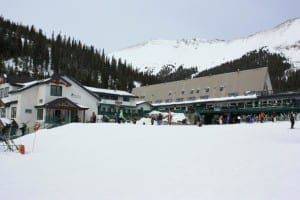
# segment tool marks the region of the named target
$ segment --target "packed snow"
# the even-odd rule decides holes
[[[198,71],[202,71],[214,67],[223,63],[237,59],[241,57],[248,52],[257,50],[263,47],[273,53],[278,53],[284,55],[296,67],[300,69],[300,18],[289,20],[269,30],[260,32],[249,36],[228,41],[220,40],[209,40],[193,39],[189,40],[185,39],[179,40],[154,40],[118,51],[109,54],[109,56],[122,59],[126,61],[142,71],[152,71],[155,75],[159,72],[162,66],[170,64],[178,67],[182,65],[185,67],[198,67]]]
[[[77,200],[87,199],[150,200],[157,199],[168,200],[216,199],[229,200],[268,200],[298,200],[300,196],[300,133],[299,128],[289,129],[289,122],[263,123],[223,125],[209,125],[200,127],[191,125],[149,125],[102,123],[75,123],[52,129],[43,130],[27,135],[16,140],[16,144],[24,144],[26,151],[25,155],[15,152],[0,151],[0,198],[12,200],[51,200],[68,199]]]

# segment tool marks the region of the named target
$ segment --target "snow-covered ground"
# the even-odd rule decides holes
[[[71,124],[54,129],[42,130],[18,139],[16,143],[25,145],[26,151],[25,156],[15,152],[8,152],[0,151],[0,199],[7,200],[78,200],[86,199],[117,200],[168,200],[200,200],[255,200],[300,200],[300,134],[299,123],[296,122],[296,129],[289,129],[289,122],[263,123],[227,125],[190,126],[168,125],[112,124],[99,123],[93,124]],[[33,146],[35,136],[35,146]]]

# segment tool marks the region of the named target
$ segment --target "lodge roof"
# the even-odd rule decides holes
[[[145,86],[133,89],[133,94],[139,96],[141,100],[152,101],[154,104],[156,100],[161,100],[161,102],[166,102],[169,98],[173,102],[181,98],[187,101],[189,97],[194,97],[194,99],[189,99],[192,100],[202,98],[202,99],[219,98],[231,96],[237,96],[248,95],[254,93],[258,91],[268,90],[272,90],[272,86],[270,80],[267,67],[263,67],[265,68],[260,68],[249,70],[240,71],[221,74],[196,78],[187,80],[183,80]]]

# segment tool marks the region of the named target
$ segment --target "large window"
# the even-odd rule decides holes
[[[176,102],[181,102],[185,99],[183,98],[178,98],[177,97]]]
[[[230,92],[232,93],[228,93],[228,97],[235,97],[239,95],[239,93],[237,92]]]
[[[123,97],[123,101],[128,102],[130,101],[130,98],[128,97]]]
[[[210,97],[207,95],[203,95],[205,96],[200,96],[200,99],[208,99]]]
[[[51,84],[51,88],[50,95],[53,96],[62,96],[62,86],[52,85]]]
[[[193,97],[188,97],[188,100],[192,101],[190,100],[195,100],[197,98],[195,97],[191,96]]]
[[[11,118],[16,118],[16,109],[17,111],[16,107],[11,107]]]
[[[43,120],[43,109],[37,109],[37,120]]]
[[[6,111],[5,113],[6,109],[4,108],[0,108],[0,115],[2,118],[6,117]]]
[[[7,97],[8,97],[9,87],[5,87],[7,88],[1,88],[0,91],[0,98]]]

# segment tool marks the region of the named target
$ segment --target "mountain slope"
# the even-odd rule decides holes
[[[174,41],[170,40],[153,40],[143,44],[138,45],[112,53],[108,56],[111,56],[125,60],[142,71],[152,70],[154,74],[158,73],[163,65],[171,65],[189,67],[196,67],[197,65],[199,71],[210,68],[228,61],[236,59],[247,53],[247,52],[266,47],[270,52],[279,53],[289,59],[296,67],[300,68],[300,18],[289,20],[269,30],[253,34],[247,37],[237,39],[229,41],[219,40],[205,40],[197,39],[187,40],[183,39]]]

